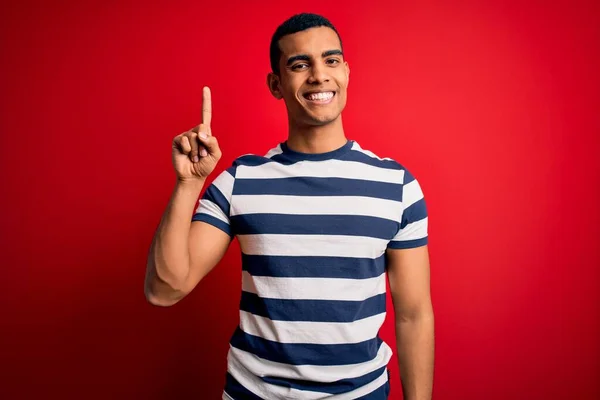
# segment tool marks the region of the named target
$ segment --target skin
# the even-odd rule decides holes
[[[202,123],[188,131],[174,137],[172,144],[172,161],[176,175],[176,183],[169,202],[157,229],[149,250],[144,290],[147,299],[151,304],[159,306],[170,306],[178,302],[193,290],[203,277],[215,267],[224,255],[230,242],[228,235],[214,226],[201,222],[191,222],[191,215],[208,176],[214,169],[222,155],[217,139],[212,133],[211,124],[212,110],[211,91],[206,86],[203,90],[202,113]]]
[[[348,64],[344,59],[340,42],[336,33],[331,28],[317,27],[283,37],[278,43],[282,53],[279,63],[280,74],[268,73],[267,80],[269,89],[275,98],[284,100],[288,117],[288,145],[291,150],[307,153],[320,153],[335,150],[346,143],[341,114],[346,104],[350,70]],[[316,104],[307,100],[303,95],[316,91],[332,91],[336,94],[328,105]]]
[[[340,41],[335,31],[326,27],[319,27],[283,37],[279,43],[282,54],[280,61],[280,75],[270,73],[267,78],[269,89],[275,98],[284,100],[287,108],[289,129],[288,146],[293,150],[306,153],[320,153],[334,150],[346,143],[341,114],[346,104],[350,67],[343,57]],[[430,293],[430,270],[428,246],[413,249],[387,250],[388,278],[394,307],[397,351],[400,368],[402,387],[405,400],[430,400],[432,395],[434,355],[434,317]],[[315,104],[307,100],[303,94],[314,91],[334,91],[335,95],[328,105]]]
[[[230,242],[229,236],[219,229],[203,222],[191,222],[191,214],[207,178],[214,169],[222,154],[211,128],[212,103],[210,89],[203,89],[202,123],[188,131],[176,136],[172,145],[172,160],[177,179],[171,198],[155,234],[148,256],[145,286],[145,294],[150,303],[159,306],[171,306],[189,294],[196,286],[218,263],[225,253]],[[283,37],[278,44],[282,52],[279,74],[270,73],[267,77],[268,88],[274,97],[285,102],[288,116],[288,148],[305,153],[321,153],[335,150],[346,143],[341,114],[346,104],[349,78],[349,67],[343,56],[337,34],[329,28],[319,27]],[[432,394],[434,355],[434,317],[430,294],[430,274],[429,255],[427,245],[411,249],[387,250],[387,270],[395,316],[396,340],[404,400],[430,400]],[[316,91],[332,91],[336,93],[329,104],[319,104],[308,100],[304,94]]]
[[[400,369],[400,374],[404,398],[406,400],[430,400],[432,396],[434,367],[434,316],[430,293],[430,268],[428,246],[423,246],[411,249],[388,249],[386,255],[388,264],[387,271],[394,310],[397,352]]]

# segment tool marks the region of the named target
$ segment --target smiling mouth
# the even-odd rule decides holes
[[[308,93],[303,94],[303,97],[307,100],[312,103],[321,104],[325,104],[330,103],[334,96],[335,96],[335,92],[331,91],[326,91],[322,92],[318,92]]]

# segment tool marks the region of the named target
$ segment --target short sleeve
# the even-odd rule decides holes
[[[234,236],[230,222],[230,210],[231,200],[235,178],[235,167],[231,167],[223,172],[215,178],[211,185],[207,189],[199,201],[195,212],[191,221],[202,221],[212,225],[220,229],[232,237]]]
[[[419,183],[409,171],[405,170],[402,192],[402,211],[399,229],[396,235],[388,244],[388,248],[395,249],[403,249],[419,247],[428,244],[428,215],[423,192]]]

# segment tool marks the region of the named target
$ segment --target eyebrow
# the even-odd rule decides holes
[[[289,58],[286,63],[286,66],[288,66],[295,62],[300,60],[305,61],[310,61],[310,57],[308,55],[304,54],[299,54],[301,55],[296,55]],[[321,57],[324,58],[334,55],[339,55],[343,56],[343,52],[338,49],[334,49],[336,50],[330,50],[326,51],[321,54]]]

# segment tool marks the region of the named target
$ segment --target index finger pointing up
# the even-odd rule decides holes
[[[202,123],[206,126],[210,126],[211,122],[212,113],[211,94],[210,88],[204,86],[203,90],[202,111]]]

